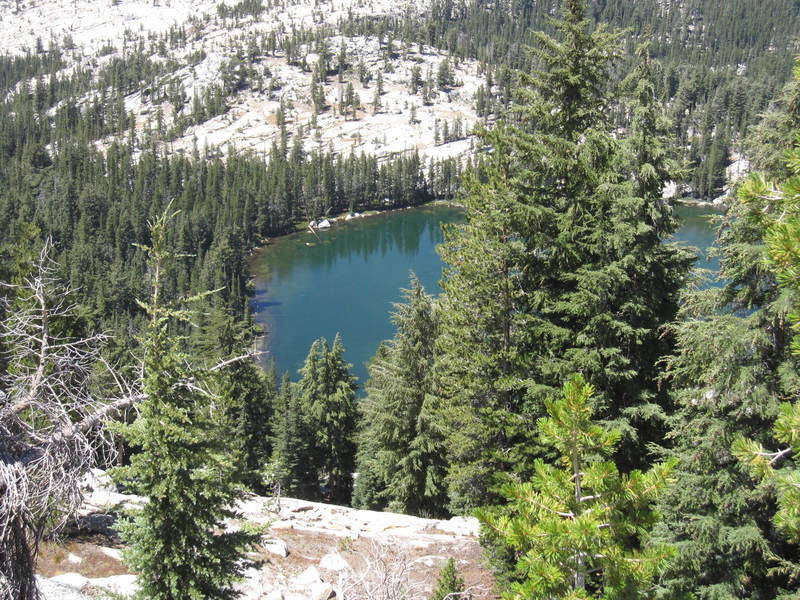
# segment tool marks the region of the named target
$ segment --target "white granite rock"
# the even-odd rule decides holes
[[[80,590],[89,583],[89,579],[77,573],[66,573],[50,578],[50,580],[58,584],[78,590]]]
[[[136,575],[119,575],[102,578],[90,579],[89,584],[93,587],[102,589],[123,596],[131,596],[138,591],[138,586],[136,582]]]
[[[320,581],[320,582],[313,584],[311,588],[310,599],[313,600],[329,600],[334,593],[333,586],[329,583]]]
[[[270,553],[286,558],[289,554],[289,549],[288,545],[285,541],[278,539],[272,539],[264,543],[264,549]]]
[[[338,553],[329,553],[322,557],[319,564],[320,568],[322,569],[336,572],[349,569],[351,568],[347,561]]]
[[[297,576],[291,580],[290,587],[296,590],[299,589],[304,589],[311,588],[313,585],[322,581],[320,574],[316,567],[310,566]]]

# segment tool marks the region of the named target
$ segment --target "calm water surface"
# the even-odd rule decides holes
[[[267,331],[265,346],[267,360],[274,359],[279,374],[287,371],[294,380],[312,342],[322,336],[332,341],[337,332],[341,332],[347,359],[353,366],[352,371],[363,387],[367,374],[365,364],[374,353],[380,341],[392,337],[394,332],[389,316],[393,303],[401,299],[400,289],[408,287],[409,273],[413,270],[429,293],[438,294],[442,264],[434,247],[442,241],[441,224],[459,222],[463,213],[457,208],[439,205],[392,212],[351,221],[319,233],[321,243],[307,231],[283,237],[255,254],[251,267],[257,284],[253,306],[256,319]],[[707,207],[682,207],[683,227],[675,237],[703,250],[712,244],[714,236]],[[701,258],[697,266],[714,269],[718,266]]]

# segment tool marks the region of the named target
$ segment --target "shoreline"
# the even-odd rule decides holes
[[[432,206],[446,206],[458,208],[462,208],[464,206],[454,200],[438,199],[428,201],[418,204],[382,209],[370,209],[360,213],[355,211],[351,212],[349,211],[337,214],[331,217],[326,217],[320,220],[328,220],[331,226],[322,229],[325,230],[339,226],[345,223],[401,211]],[[282,238],[299,233],[310,233],[308,223],[304,221],[295,223],[294,230],[290,231],[263,239],[260,244],[250,249],[248,253],[250,257]],[[347,215],[357,215],[348,219]],[[315,232],[321,230],[316,227]]]
[[[716,203],[712,201],[701,200],[690,197],[684,197],[686,198],[672,199],[673,206],[689,206],[712,209],[719,211],[724,211],[727,207],[727,203]]]

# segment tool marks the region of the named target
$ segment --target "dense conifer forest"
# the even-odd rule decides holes
[[[217,84],[190,99],[169,75],[184,66],[167,52],[188,43],[185,28],[138,40],[97,70],[67,69],[70,40],[40,41],[26,53],[0,58],[0,598],[39,599],[34,574],[39,542],[60,532],[81,504],[78,482],[92,466],[110,467],[117,483],[149,500],[145,508],[119,521],[126,563],[138,574],[142,599],[231,598],[261,534],[258,529],[225,530],[237,500],[250,492],[424,516],[477,515],[482,541],[502,598],[774,599],[795,597],[800,589],[800,503],[794,454],[800,445],[799,370],[800,289],[800,63],[796,61],[800,8],[795,1],[474,1],[434,0],[423,14],[350,15],[335,26],[242,39]],[[396,336],[377,347],[361,390],[343,356],[348,334],[314,341],[298,374],[263,370],[252,347],[261,333],[251,316],[248,255],[271,237],[305,228],[310,220],[362,210],[414,206],[436,199],[456,200],[465,210],[465,223],[444,229],[442,295],[431,297],[413,275],[392,315]],[[275,116],[279,134],[268,153],[222,148],[174,152],[170,144],[192,125],[227,112],[238,91],[275,84],[259,56],[297,61],[300,46],[322,48],[335,35],[376,37],[389,57],[396,48],[427,45],[449,53],[436,73],[413,72],[409,87],[422,98],[457,85],[450,67],[474,59],[484,80],[473,98],[479,118],[469,156],[433,160],[412,152],[386,157],[307,148],[283,105]],[[726,167],[736,157],[747,157],[754,171],[729,194],[717,227],[718,287],[702,287],[693,253],[669,240],[679,225],[665,187],[674,182],[696,200],[722,195]],[[321,51],[312,86],[315,116],[329,110],[317,87],[328,77],[356,76],[360,65]],[[127,95],[146,92],[152,100],[185,107],[166,126],[158,109],[145,124],[124,108]],[[217,8],[222,23],[257,18],[282,5],[246,0]],[[433,598],[461,598],[463,585],[451,560],[443,570]],[[348,120],[367,110],[347,91],[335,109]],[[461,123],[437,124],[436,141],[464,139]],[[382,74],[375,73],[373,111],[380,112]]]

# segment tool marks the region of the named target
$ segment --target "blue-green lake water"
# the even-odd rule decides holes
[[[459,222],[463,213],[457,208],[441,205],[428,206],[391,212],[346,222],[319,233],[320,242],[307,231],[278,238],[255,254],[251,265],[257,289],[252,303],[256,319],[265,329],[265,361],[274,360],[278,374],[288,371],[294,380],[312,342],[323,335],[331,342],[337,332],[341,333],[348,361],[353,365],[352,371],[363,387],[367,374],[365,363],[375,352],[380,341],[392,337],[394,332],[389,316],[393,303],[401,299],[400,289],[408,286],[410,271],[414,271],[429,293],[438,294],[442,265],[435,248],[442,240],[441,224]],[[710,209],[702,207],[680,207],[683,225],[675,238],[704,250],[714,241],[714,233],[709,219]],[[701,259],[697,266],[716,269],[716,264]]]

